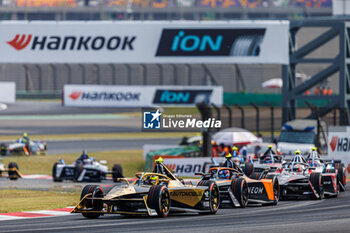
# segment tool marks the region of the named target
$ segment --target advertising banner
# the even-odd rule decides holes
[[[13,103],[15,102],[16,94],[16,87],[15,82],[0,82],[0,103]]]
[[[329,159],[340,160],[347,166],[348,170],[349,173],[350,171],[350,127],[342,126],[330,126],[328,129],[328,155]]]
[[[174,171],[174,173],[178,174],[179,176],[188,177],[196,177],[195,173],[200,172],[204,172],[206,169],[209,163],[211,163],[211,157],[207,157],[185,158],[168,158],[164,157],[164,164]],[[215,158],[216,163],[220,163],[224,162],[225,158],[221,157],[219,158]]]
[[[213,103],[216,105],[221,106],[223,102],[223,88],[219,86],[137,86],[121,85],[117,86],[107,85],[65,85],[63,93],[63,106],[96,107],[141,107],[164,106],[195,106],[196,103],[202,102]]]
[[[132,63],[236,63],[255,63],[288,64],[289,60],[288,51],[288,39],[289,21],[220,21],[210,22],[178,21],[174,23],[166,21],[153,21],[137,22],[133,21],[113,22],[97,21],[99,22],[65,21],[61,22],[45,21],[26,22],[20,21],[3,21],[0,25],[0,52],[7,55],[0,57],[0,63]]]

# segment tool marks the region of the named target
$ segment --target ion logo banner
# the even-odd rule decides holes
[[[201,64],[220,63],[252,63],[289,64],[288,38],[289,21],[226,21],[204,22],[190,21],[173,23],[161,21],[157,22],[147,21],[143,22],[129,21],[108,22],[100,21],[64,21],[60,22],[52,21],[37,21],[33,22],[19,21],[3,21],[0,25],[0,53],[7,56],[0,56],[0,63],[39,63],[43,64],[52,63],[56,64],[61,63],[105,63],[121,64],[132,63],[136,64],[187,63]],[[183,60],[187,57],[192,59]]]
[[[161,37],[157,51],[156,56],[259,56],[260,50],[260,46],[264,39],[265,29],[164,29]]]
[[[64,106],[101,107],[156,107],[161,105],[168,106],[195,106],[196,103],[201,102],[213,103],[216,105],[221,106],[223,102],[223,89],[219,86],[207,87],[209,86],[191,86],[190,88],[187,86],[131,86],[93,85],[65,85],[63,93],[63,102]]]

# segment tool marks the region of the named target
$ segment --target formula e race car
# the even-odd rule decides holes
[[[221,167],[211,167],[208,174],[201,173],[197,173],[197,175],[201,175],[202,179],[199,181],[198,185],[204,185],[208,182],[215,181],[219,187],[221,203],[222,205],[228,204],[234,207],[246,207],[248,203],[255,204],[263,204],[261,205],[271,204],[276,205],[279,200],[279,195],[280,191],[278,179],[275,175],[270,175],[263,179],[261,177],[257,177],[257,179],[253,179],[248,177],[243,173],[233,168]]]
[[[17,180],[17,179],[22,177],[21,173],[19,171],[17,163],[14,162],[10,162],[7,169],[6,168],[5,164],[1,163],[0,164],[0,177],[6,177],[10,179],[11,180]],[[8,173],[8,176],[4,176],[4,173]]]
[[[104,160],[99,162],[92,158],[87,156],[84,158],[79,157],[73,164],[68,165],[61,159],[54,164],[52,173],[53,181],[58,182],[65,180],[72,180],[78,182],[86,181],[97,182],[107,179],[107,175],[112,175],[113,181],[116,182],[118,178],[122,178],[123,176],[122,172],[122,168],[120,164],[114,164],[112,168],[112,172],[108,171],[108,165],[102,165],[108,163]]]
[[[322,174],[324,186],[324,189],[327,195],[328,190],[331,189],[331,191],[334,184],[333,183],[334,179],[338,180],[337,181],[338,189],[341,192],[345,191],[346,181],[346,170],[345,165],[338,160],[334,161],[329,161],[323,160],[319,154],[317,152],[316,148],[312,148],[312,152],[306,157],[306,159],[309,165],[309,170],[314,169],[314,172],[318,172]]]
[[[106,195],[99,186],[93,185],[86,185],[81,194],[81,201],[72,211],[72,213],[80,213],[87,218],[97,218],[102,215],[107,214],[136,215],[143,215],[165,217],[171,212],[175,212],[194,211],[205,214],[215,214],[219,208],[220,200],[219,189],[214,181],[202,186],[185,185],[175,176],[170,177],[166,175],[158,173],[145,172],[136,174],[136,180],[131,184],[124,178],[118,179],[127,183],[113,187]]]
[[[335,172],[325,170],[324,172],[317,172],[315,167],[310,167],[306,160],[300,155],[296,155],[292,161],[284,162],[282,165],[282,170],[280,174],[278,174],[279,179],[281,188],[281,199],[300,198],[321,199],[325,197],[334,197],[338,196],[339,191],[337,183],[337,176]]]
[[[0,154],[4,156],[7,155],[38,155],[36,154],[42,155],[46,155],[47,147],[47,143],[41,140],[37,141],[34,141],[30,140],[29,143],[29,148],[27,148],[25,142],[24,144],[20,138],[16,142],[8,144],[9,145],[3,144],[0,145]]]

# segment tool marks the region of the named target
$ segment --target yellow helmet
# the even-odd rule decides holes
[[[317,151],[317,148],[316,147],[312,147],[312,151]]]
[[[159,181],[159,177],[157,176],[151,176],[150,179],[150,183],[154,185],[157,185]]]
[[[297,155],[300,155],[301,153],[301,151],[299,149],[295,151],[296,156]]]
[[[215,146],[216,144],[217,143],[213,140],[212,139],[211,144]]]
[[[230,153],[224,156],[227,158],[232,158],[232,154]]]
[[[237,151],[239,149],[235,146],[233,146],[232,149],[233,151]]]
[[[273,146],[272,145],[268,145],[268,148],[273,148]]]
[[[23,135],[25,137],[27,137],[28,135],[25,131]]]
[[[157,164],[163,163],[163,159],[164,158],[160,157],[155,161]]]

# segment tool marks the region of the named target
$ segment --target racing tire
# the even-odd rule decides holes
[[[123,178],[122,166],[119,164],[114,164],[112,169],[112,173],[113,181],[116,182],[117,182],[118,177],[119,178]]]
[[[57,172],[57,165],[60,164],[56,162],[53,167],[52,173],[52,177],[54,182],[62,182],[62,179],[61,178],[57,178],[56,175],[57,175],[56,170]]]
[[[272,174],[267,174],[266,179],[271,179],[273,182],[273,188],[274,196],[275,200],[273,201],[272,205],[277,205],[280,199],[280,187],[278,179],[276,175]]]
[[[5,156],[7,153],[7,145],[5,144],[1,144],[0,147],[0,155]]]
[[[309,180],[312,185],[313,186],[315,191],[318,195],[319,197],[315,196],[317,195],[313,195],[312,194],[311,199],[315,200],[318,199],[322,199],[324,197],[324,193],[322,181],[322,174],[317,172],[314,172],[310,174]]]
[[[78,163],[75,165],[74,174],[74,181],[77,182],[78,182],[78,179],[81,173],[83,172],[84,168],[83,164],[82,163]]]
[[[104,196],[103,191],[101,187],[97,185],[86,185],[83,189],[81,195],[81,201],[86,195],[91,194],[92,194],[91,198],[101,198]],[[101,211],[103,208],[103,201],[101,200],[88,200],[85,202],[85,206],[87,209],[91,209],[93,211]],[[90,219],[95,219],[102,215],[103,214],[97,213],[82,213],[83,216]]]
[[[166,186],[162,185],[154,185],[156,186],[152,186],[149,190],[147,201],[147,205],[151,208],[156,210],[158,217],[163,217],[163,218],[167,217],[170,211],[171,203],[170,194]]]
[[[209,196],[208,194],[209,200],[209,211],[198,212],[202,215],[214,214],[218,211],[220,204],[220,196],[219,189],[217,185],[214,181],[204,180],[206,181],[200,181],[197,186],[205,186],[209,188]]]
[[[268,176],[267,175],[266,173],[262,174],[262,172],[253,172],[249,177],[249,178],[257,180],[264,179]]]
[[[250,177],[252,174],[254,170],[254,165],[252,163],[248,162],[247,161],[244,165],[243,171],[246,176]]]
[[[337,175],[337,180],[339,184],[339,190],[340,192],[344,192],[345,191],[346,181],[346,169],[344,165],[345,164],[340,164],[339,167]]]
[[[17,168],[15,169],[19,170],[17,163],[13,162],[10,162],[8,166],[9,169],[8,174],[10,180],[16,180],[20,177],[18,177],[18,173],[15,171],[10,171],[10,169]]]
[[[233,179],[231,183],[231,187],[230,187],[233,194],[239,203],[241,208],[245,208],[247,206],[248,202],[249,195],[248,190],[248,186],[246,181],[242,178],[235,178],[237,179]]]

